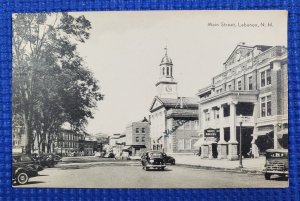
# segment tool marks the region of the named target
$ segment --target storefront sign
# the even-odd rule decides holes
[[[217,138],[219,134],[219,131],[221,130],[217,129],[206,129],[204,132],[204,137],[213,137]]]

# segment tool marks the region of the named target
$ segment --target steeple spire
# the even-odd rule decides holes
[[[167,44],[164,49],[165,51],[165,56],[167,56]]]

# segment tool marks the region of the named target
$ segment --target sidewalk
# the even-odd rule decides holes
[[[239,161],[230,161],[226,159],[220,159],[222,160],[214,159],[202,159],[198,156],[193,154],[169,154],[174,157],[176,161],[176,164],[180,165],[199,166],[199,167],[212,168],[227,170],[236,170],[240,171],[239,165]],[[242,164],[243,162],[243,171],[248,172],[260,172],[263,170],[265,162],[265,157],[262,157],[253,159],[247,158],[243,159]]]

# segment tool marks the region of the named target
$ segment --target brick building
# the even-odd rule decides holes
[[[241,122],[242,140],[242,155],[245,156],[252,154],[256,157],[264,153],[267,148],[287,148],[288,138],[288,100],[287,55],[287,48],[280,46],[266,46],[262,45],[250,46],[238,44],[224,64],[223,72],[212,78],[212,83],[207,87],[200,89],[197,94],[200,99],[199,108],[199,116],[200,126],[199,130],[200,138],[197,143],[201,148],[201,157],[218,158],[226,158],[230,160],[234,160],[238,158],[239,151],[237,147],[239,142],[240,124]]]
[[[67,129],[61,129],[61,131],[59,134],[55,143],[54,150],[56,153],[60,153],[65,156],[67,156],[71,154],[75,154],[75,155],[80,152],[79,147],[79,142],[83,140],[85,138],[83,133],[78,133],[74,131]]]
[[[177,83],[173,76],[173,63],[166,50],[165,56],[162,59],[159,67],[160,69],[160,74],[158,82],[156,84],[157,92],[157,96],[155,96],[150,108],[150,115],[151,131],[150,135],[151,141],[151,148],[154,150],[159,150],[170,153],[187,152],[193,152],[197,149],[194,145],[198,138],[198,101],[196,97],[179,97],[177,91]]]
[[[133,122],[127,125],[125,133],[124,142],[125,140],[125,146],[123,147],[123,151],[129,151],[130,155],[139,155],[150,148],[150,125],[149,121],[145,118],[141,121],[135,122]]]

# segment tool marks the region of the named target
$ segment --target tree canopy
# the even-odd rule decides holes
[[[37,139],[39,150],[41,145],[51,146],[59,131],[62,125],[67,122],[71,125],[74,131],[84,130],[86,124],[89,118],[93,118],[93,110],[97,107],[97,102],[103,99],[98,82],[91,71],[86,67],[83,60],[77,51],[77,44],[86,42],[90,35],[91,24],[84,16],[74,17],[67,13],[40,13],[36,14],[17,14],[13,16],[13,115],[20,117],[23,121],[25,136],[26,152],[29,153],[33,147],[33,142]]]

